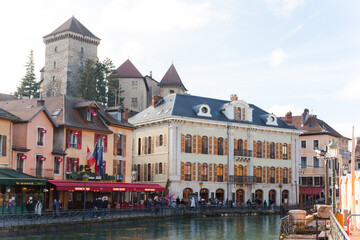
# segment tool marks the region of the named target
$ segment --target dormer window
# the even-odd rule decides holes
[[[204,107],[201,108],[201,110],[205,115],[208,111],[208,108],[204,106]]]
[[[278,126],[277,119],[277,117],[273,114],[269,114],[266,116],[267,115],[262,115],[265,119],[266,125],[277,126]]]
[[[90,110],[88,110],[86,116],[86,120],[89,122],[93,121],[92,120],[92,114]]]
[[[194,106],[192,107],[195,112],[198,115],[196,116],[208,117],[212,117],[211,113],[210,112],[210,107],[206,104],[199,104],[201,105]]]

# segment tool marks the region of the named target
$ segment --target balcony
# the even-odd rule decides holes
[[[42,168],[34,168],[30,169],[33,174],[32,175],[39,178],[54,179],[54,170],[51,168],[46,169]]]
[[[234,157],[235,161],[243,161],[247,162],[248,161],[253,157],[253,153],[252,150],[245,150],[239,149],[241,150],[234,150]]]
[[[256,179],[256,177],[252,176],[234,176],[234,182],[237,184],[254,184]]]

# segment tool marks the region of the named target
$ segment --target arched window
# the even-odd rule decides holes
[[[244,156],[244,151],[243,140],[242,139],[238,139],[238,149],[239,153],[238,151],[238,156]]]
[[[141,143],[141,138],[138,138],[138,155],[141,155],[141,146],[142,148]]]
[[[161,161],[159,164],[158,174],[163,174],[163,164]]]
[[[152,170],[151,165],[151,163],[148,163],[147,166],[147,181],[151,181],[152,179],[151,180],[152,175],[152,171],[150,170]]]
[[[218,155],[223,155],[224,153],[224,139],[221,137],[217,139],[218,143],[217,142],[218,148]]]
[[[262,158],[262,142],[261,141],[257,141],[257,151],[256,155],[257,153],[257,158]]]
[[[163,138],[165,137],[163,135],[159,135],[159,146],[163,146],[164,140]]]
[[[186,162],[185,165],[185,181],[191,181],[191,165],[193,165],[189,162]]]
[[[289,175],[288,170],[288,168],[284,168],[283,171],[283,182],[284,184],[288,184],[289,182],[288,181],[288,176],[289,178],[288,173]]]
[[[257,183],[261,183],[262,181],[262,167],[258,166],[256,170],[256,181]]]
[[[288,158],[288,147],[287,143],[284,143],[282,147],[283,157],[284,160],[287,160]]]
[[[238,172],[239,176],[243,176],[243,166],[242,165],[239,165],[238,169],[239,168]]]
[[[148,140],[146,136],[144,139],[144,154],[147,154],[148,152],[147,153],[148,149]]]
[[[204,181],[208,181],[208,164],[206,163],[202,163],[201,168],[201,180]]]
[[[237,112],[235,118],[237,120],[242,120],[242,111],[241,107],[237,107]]]
[[[270,170],[270,174],[269,172],[270,176],[270,183],[275,183],[275,167],[271,167]]]
[[[208,154],[208,138],[207,136],[203,136],[202,139],[202,154]]]
[[[276,143],[272,142],[270,144],[270,157],[271,159],[275,159],[275,144]]]
[[[140,166],[142,165],[138,164],[137,167],[137,181],[141,181],[141,170]]]
[[[222,168],[224,168],[222,164],[219,164],[217,167],[217,181],[219,182],[223,182],[223,175],[224,169]]]
[[[153,153],[151,152],[152,148],[151,149],[152,143],[152,139],[149,135],[148,140],[148,154],[149,154]]]
[[[185,152],[188,153],[192,153],[192,136],[189,134],[188,133],[185,137]]]

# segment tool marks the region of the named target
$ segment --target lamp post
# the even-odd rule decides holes
[[[202,193],[203,182],[201,180],[199,183],[200,189],[199,198],[200,196],[200,202],[202,198],[201,192]]]
[[[332,204],[333,214],[335,214],[336,194],[335,184],[336,180],[335,175],[335,161],[338,155],[338,145],[332,140],[331,140],[328,146],[329,150],[328,149],[329,155],[329,157],[332,163]]]
[[[281,185],[283,184],[279,184],[280,194],[280,206],[282,206],[282,191],[281,190],[283,186]]]
[[[85,209],[86,199],[86,182],[88,181],[89,177],[90,176],[86,173],[85,173],[82,178],[83,178],[84,184],[84,196],[83,211],[83,222],[85,219],[85,211],[86,207]]]

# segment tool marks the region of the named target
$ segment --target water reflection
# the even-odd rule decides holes
[[[33,234],[31,234],[31,239],[52,240],[82,239],[87,240],[92,239],[96,240],[131,239],[157,239],[161,240],[166,239],[176,240],[181,239],[204,239],[208,240],[217,239],[223,240],[228,239],[264,240],[277,239],[280,222],[280,216],[270,216],[249,216],[227,217],[191,218],[180,218],[158,219],[138,221],[123,221],[112,223],[84,226],[76,226],[71,229],[62,230]],[[29,239],[28,236],[20,235],[16,235],[9,237],[3,237],[4,240],[23,239],[21,240]]]

